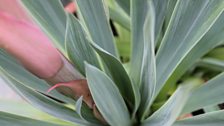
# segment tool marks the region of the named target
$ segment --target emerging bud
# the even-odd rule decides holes
[[[74,2],[73,2],[69,3],[69,4],[65,6],[65,10],[70,13],[72,13],[76,12],[77,8]]]

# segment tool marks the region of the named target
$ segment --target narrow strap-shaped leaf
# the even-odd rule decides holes
[[[109,16],[107,8],[108,9],[105,5],[103,0],[76,0],[77,3],[80,11],[81,17],[82,20],[89,32],[89,34],[94,42],[102,48],[107,51],[111,54],[117,57],[118,55],[114,40],[113,36],[109,23]]]
[[[84,75],[85,75],[85,72],[84,61],[86,61],[95,66],[99,68],[99,63],[96,55],[93,49],[91,48],[89,40],[86,38],[88,37],[82,26],[79,22],[73,15],[69,14],[68,14],[67,18],[68,24],[67,22],[66,36],[66,40],[65,38],[66,44],[66,48],[68,55],[71,60],[75,65],[78,70]]]
[[[156,60],[157,66],[157,81],[156,94],[158,94],[161,89],[177,67],[178,65],[186,56],[197,44],[201,39],[208,31],[222,13],[224,9],[224,0],[217,0],[213,1],[207,0],[178,0],[170,21],[168,28],[162,41],[162,43],[158,51]]]
[[[66,16],[62,5],[60,2],[60,0],[21,0],[21,2],[28,11],[29,13],[36,22],[42,29],[51,39],[52,41],[58,49],[63,52],[65,51],[65,46],[64,41],[65,37],[66,25]]]
[[[27,86],[43,93],[44,93],[51,87],[46,82],[38,78],[32,74],[27,71],[24,67],[22,67],[20,63],[14,58],[1,49],[0,52],[0,70],[6,73],[7,73],[18,81],[25,84]],[[49,95],[62,101],[70,103],[70,100],[56,91],[52,91]]]
[[[129,18],[126,14],[115,7],[116,8],[109,8],[109,12],[110,16],[111,19],[116,22],[123,27],[128,30],[130,30],[130,24],[131,20],[130,22],[130,16]]]
[[[173,126],[223,126],[224,122],[224,111],[222,110],[219,111],[206,113],[206,114],[199,115],[194,117],[178,121],[175,122]]]
[[[132,108],[134,108],[134,113],[136,112],[140,102],[140,96],[139,92],[136,87],[131,81],[127,73],[122,65],[122,63],[113,56],[98,46],[93,44],[92,45],[96,51],[100,56],[104,62],[107,67],[107,68],[110,73],[108,73],[109,76],[110,74],[114,82],[117,86],[118,88],[125,100],[127,100],[127,101]]]
[[[131,78],[135,84],[139,86],[140,82],[141,74],[142,62],[143,58],[144,42],[144,36],[143,29],[146,16],[148,12],[148,0],[131,0],[131,19],[132,43],[132,49],[130,69],[130,74]]]
[[[202,59],[197,62],[197,66],[210,69],[213,70],[220,71],[224,71],[224,61],[222,60],[217,59],[213,58],[204,58]]]
[[[68,108],[61,104],[39,93],[27,87],[21,83],[15,80],[9,76],[8,75],[4,75],[9,79],[6,79],[11,88],[13,89],[20,95],[25,99],[31,104],[39,109],[56,117],[78,124],[83,125],[87,125],[87,123],[83,121],[75,111],[69,108]]]
[[[47,122],[37,120],[33,119],[20,116],[16,115],[3,112],[0,111],[0,125],[3,126],[61,126],[59,125]]]
[[[155,92],[156,83],[156,79],[155,52],[154,46],[155,36],[155,12],[154,8],[153,1],[149,1],[149,8],[148,13],[144,26],[144,49],[142,65],[141,85],[141,103],[139,112],[142,120],[143,120],[145,116],[149,113],[149,110],[153,101],[154,92]]]
[[[129,15],[130,15],[130,5],[131,1],[130,3],[131,0],[116,0],[116,1],[121,8]]]
[[[155,21],[156,19],[155,26],[155,39],[156,41],[154,42],[158,42],[159,37],[158,39],[160,33],[162,29],[163,24],[165,17],[167,9],[168,1],[170,0],[153,0],[155,8],[155,19],[156,17]]]
[[[163,106],[147,119],[143,122],[143,126],[171,126],[175,121],[180,114],[182,109],[183,108],[191,93],[192,89],[196,87],[197,85],[201,80],[196,79],[192,79],[187,81],[186,80],[185,84],[179,86],[177,90],[175,92]]]
[[[83,97],[82,95],[76,102],[75,107],[77,113],[80,117],[81,118],[84,120],[85,120],[83,116],[82,117],[81,107],[82,109]]]
[[[182,113],[189,112],[202,108],[206,106],[222,103],[224,102],[224,96],[223,98],[224,92],[223,93],[224,85],[224,73],[221,73],[221,74],[204,84],[200,87],[194,90],[192,93],[191,97],[187,102],[184,108]]]
[[[119,90],[110,78],[104,73],[95,67],[86,63],[86,74],[89,87],[94,100],[97,107],[104,118],[110,125],[115,126],[130,126],[131,121],[130,120],[130,116],[126,105],[119,91]]]
[[[224,37],[224,30],[223,32],[224,25],[222,25],[224,21],[224,14],[223,12],[212,27],[195,46],[186,56],[181,62],[175,70],[167,82],[167,83],[164,87],[165,90],[172,86],[171,85],[176,83],[177,80],[198,61],[200,57],[201,57],[207,53],[211,50],[219,45],[223,44],[224,42],[223,35]],[[165,92],[167,91],[163,91],[161,92]],[[221,56],[220,54],[219,56]],[[165,97],[165,94],[164,95]]]

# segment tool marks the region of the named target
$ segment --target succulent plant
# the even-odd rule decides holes
[[[77,7],[77,18],[69,12],[75,11],[68,8],[64,9],[60,0],[19,0],[22,6],[30,16],[22,19],[0,11],[0,48],[0,69],[7,84],[33,106],[55,117],[54,121],[40,120],[29,118],[3,112],[0,112],[0,124],[6,126],[12,125],[25,126],[53,126],[68,125],[97,126],[109,125],[114,126],[193,126],[209,125],[220,126],[224,124],[224,110],[214,109],[214,106],[224,102],[223,91],[224,86],[223,55],[220,50],[223,51],[224,37],[224,0],[77,0],[73,1]],[[202,108],[207,110],[205,114],[193,116],[189,113]]]

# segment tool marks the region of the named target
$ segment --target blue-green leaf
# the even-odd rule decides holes
[[[89,40],[86,38],[88,37],[82,26],[79,22],[73,15],[69,14],[68,14],[67,18],[68,24],[67,22],[66,37],[66,48],[68,55],[68,56],[75,65],[78,70],[84,75],[85,75],[85,72],[84,61],[86,61],[95,66],[99,68],[99,63],[96,55],[93,49],[91,48]]]
[[[224,122],[224,112],[222,109],[221,111],[211,112],[204,114],[196,116],[186,119],[178,121],[175,122],[173,126],[223,126]]]
[[[80,12],[80,16],[87,29],[89,34],[94,42],[99,46],[108,52],[116,57],[118,57],[117,48],[116,48],[113,36],[109,23],[109,14],[107,9],[108,9],[105,5],[103,0],[76,0]]]
[[[130,126],[131,124],[130,116],[126,105],[119,91],[119,90],[110,78],[104,73],[95,67],[86,63],[86,71],[87,81],[93,98],[98,109],[104,118],[110,125],[115,126]]]
[[[197,79],[191,79],[187,81],[182,85],[181,84],[175,92],[163,106],[149,117],[146,121],[143,122],[143,126],[171,126],[175,121],[180,114],[186,102],[190,96],[190,95],[192,91],[198,84],[199,83],[201,83],[201,80]]]
[[[98,46],[93,44],[92,44],[97,53],[99,54],[101,58],[104,62],[108,70],[108,75],[110,75],[114,82],[117,86],[118,88],[125,100],[127,100],[127,101],[132,108],[134,108],[134,113],[136,112],[140,102],[140,96],[139,92],[136,87],[131,81],[127,73],[122,65],[122,63],[113,56]]]

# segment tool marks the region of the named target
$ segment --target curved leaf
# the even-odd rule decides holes
[[[99,68],[99,63],[96,55],[93,49],[91,48],[89,40],[86,38],[88,37],[86,33],[83,28],[79,22],[73,15],[69,14],[68,14],[67,18],[68,24],[67,22],[66,37],[66,41],[65,39],[66,44],[66,48],[68,55],[71,60],[75,65],[78,70],[84,75],[85,75],[85,72],[84,61],[86,61],[95,66]]]
[[[140,96],[139,92],[136,87],[131,81],[121,62],[107,52],[103,50],[103,49],[96,45],[92,44],[92,45],[96,51],[100,56],[101,58],[104,62],[107,67],[108,71],[109,71],[108,75],[111,75],[111,77],[121,93],[125,100],[127,100],[129,104],[133,109],[134,107],[134,113],[136,112],[139,105],[140,100]]]
[[[197,44],[201,39],[208,31],[222,13],[224,9],[224,0],[209,1],[211,0],[196,0],[198,1],[190,0],[178,0],[166,32],[161,45],[158,51],[156,60],[157,66],[157,81],[156,94],[158,94],[161,89],[172,74],[177,67],[181,62],[192,50]]]
[[[190,118],[178,121],[175,122],[173,126],[223,126],[224,122],[224,112],[223,110],[221,111],[212,112],[200,115]]]
[[[46,126],[61,126],[59,125],[47,122],[36,120],[20,116],[16,115],[3,112],[0,112],[0,125],[5,126],[32,126],[30,125],[35,126],[41,126],[39,125]]]
[[[171,126],[175,121],[180,114],[185,104],[190,96],[191,93],[193,89],[194,88],[199,84],[197,83],[201,83],[201,80],[197,79],[192,79],[185,82],[184,85],[180,85],[178,88],[175,92],[163,106],[147,119],[143,122],[143,126]]]
[[[131,122],[130,120],[130,116],[126,105],[118,89],[111,79],[104,73],[95,67],[86,63],[86,74],[89,87],[94,100],[97,107],[104,118],[110,125],[115,126],[130,126]]]
[[[195,110],[211,105],[222,103],[224,102],[224,96],[223,98],[224,92],[223,93],[224,83],[224,73],[221,74],[204,84],[200,87],[196,89],[192,92],[191,97],[187,102],[184,108],[182,113],[189,112]],[[209,90],[209,94],[208,92]]]
[[[81,16],[80,14],[82,20],[89,32],[88,32],[94,42],[99,46],[110,53],[111,54],[116,57],[118,57],[118,55],[114,40],[113,36],[109,23],[109,15],[106,9],[107,9],[105,5],[103,0],[74,0],[76,1],[80,11]]]
[[[156,83],[156,79],[155,52],[154,46],[155,38],[155,10],[154,5],[152,1],[151,1],[147,4],[149,4],[149,8],[148,13],[144,26],[144,49],[142,65],[141,86],[141,103],[139,111],[142,120],[145,118],[150,111],[151,104],[152,104],[155,91]]]
[[[49,98],[44,95],[37,92],[36,91],[25,86],[21,83],[15,80],[9,76],[7,75],[4,76],[8,78],[7,79],[5,78],[12,89],[13,89],[20,95],[29,102],[29,103],[43,111],[44,111],[56,117],[78,124],[82,125],[86,125],[86,122],[83,121],[75,111],[69,108],[68,108],[61,104]]]

